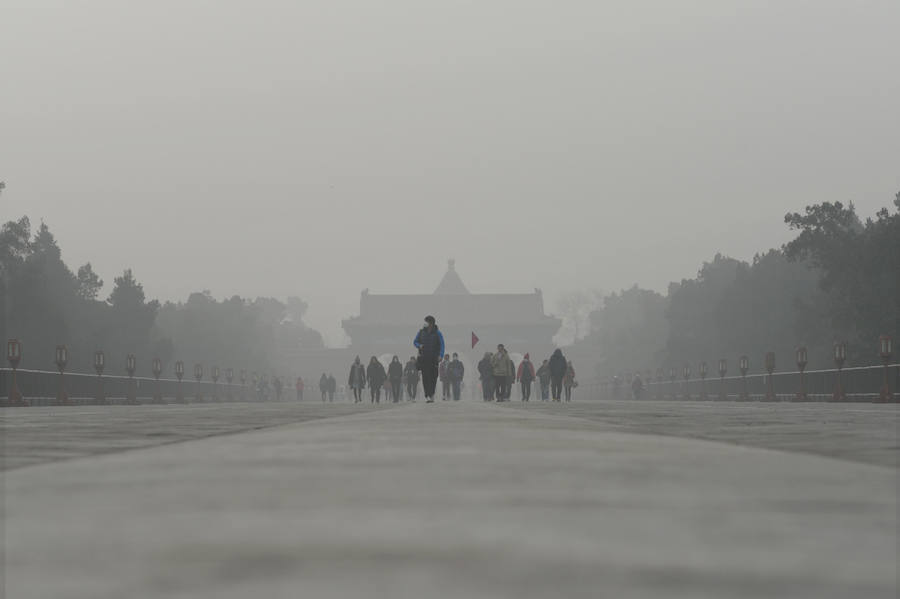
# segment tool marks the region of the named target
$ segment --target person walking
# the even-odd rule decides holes
[[[329,402],[333,402],[334,398],[337,388],[336,381],[335,377],[331,374],[329,374],[328,381],[328,392]]]
[[[446,401],[450,395],[450,382],[447,371],[450,360],[450,355],[446,354],[443,359],[439,364],[439,369],[438,371],[442,389],[442,400]]]
[[[477,366],[481,383],[483,400],[490,401],[493,399],[494,387],[494,382],[492,366],[492,354],[489,352],[485,352],[484,356],[479,362]]]
[[[280,377],[274,377],[273,384],[275,392],[276,397],[276,401],[281,401],[282,394],[284,385]]]
[[[444,338],[436,323],[435,318],[430,315],[425,317],[425,325],[416,335],[413,344],[419,351],[417,366],[422,373],[423,388],[427,403],[433,403],[438,374],[438,362],[443,359],[445,349]]]
[[[578,384],[575,378],[575,372],[571,361],[568,361],[566,371],[563,382],[565,390],[565,398],[566,402],[571,401],[572,395],[572,391]]]
[[[523,360],[519,365],[516,377],[521,386],[521,398],[524,403],[530,400],[531,388],[532,383],[536,376],[534,367],[530,360],[530,355],[526,353]]]
[[[359,356],[356,357],[351,367],[348,379],[348,387],[350,387],[352,391],[354,399],[354,403],[358,403],[362,401],[362,391],[366,385],[366,369],[361,363]]]
[[[370,391],[370,397],[371,403],[380,403],[380,398],[382,387],[386,379],[386,373],[384,368],[376,356],[372,356],[369,364],[366,370],[367,381]]]
[[[404,370],[398,356],[394,355],[388,369],[388,380],[389,378],[393,404],[400,402],[400,396],[402,385],[402,381]]]
[[[460,401],[461,386],[464,376],[465,369],[463,364],[458,358],[458,354],[454,352],[452,355],[452,360],[447,368],[450,381],[453,401]]]
[[[406,387],[407,401],[411,401],[414,402],[416,398],[419,380],[419,374],[416,365],[415,357],[411,357],[405,366],[404,371],[406,382]]]
[[[644,384],[639,374],[636,374],[633,379],[631,384],[632,394],[634,400],[640,400],[642,397]]]
[[[546,358],[536,373],[536,376],[539,382],[541,395],[541,401],[548,401],[549,397],[550,379],[549,361]]]
[[[328,378],[327,374],[323,372],[320,378],[319,383],[319,388],[321,393],[322,403],[326,402],[328,389]]]
[[[552,354],[548,364],[551,382],[551,391],[552,401],[557,402],[561,401],[563,379],[567,371],[567,362],[560,349],[557,348]]]
[[[297,401],[303,401],[304,382],[302,377],[297,377],[295,385]]]
[[[515,374],[514,366],[510,374],[509,362],[511,362],[503,344],[497,345],[497,351],[492,357],[491,362],[496,398],[498,402],[506,401],[509,394],[509,388]]]

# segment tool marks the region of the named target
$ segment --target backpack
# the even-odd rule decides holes
[[[525,382],[531,382],[534,378],[532,371],[532,367],[531,362],[525,362],[523,361],[521,365],[522,367],[522,371],[521,380]]]

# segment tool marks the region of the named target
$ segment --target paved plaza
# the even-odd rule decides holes
[[[710,597],[896,597],[898,588],[898,406],[851,404],[719,404],[712,402],[576,402],[568,404],[499,405],[465,401],[391,406],[308,403],[20,408],[2,410],[5,597],[22,598],[471,597]]]

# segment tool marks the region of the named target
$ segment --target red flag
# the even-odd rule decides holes
[[[479,339],[473,331],[471,334],[471,340],[472,348],[474,349],[479,340]]]

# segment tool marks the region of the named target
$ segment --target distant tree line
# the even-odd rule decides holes
[[[589,317],[590,332],[571,349],[590,358],[602,377],[637,369],[678,368],[689,362],[696,374],[697,361],[706,360],[712,374],[720,357],[728,358],[730,372],[735,375],[738,356],[747,354],[753,370],[761,370],[764,353],[774,350],[779,370],[795,369],[795,349],[802,344],[808,348],[809,368],[832,368],[833,342],[844,341],[848,343],[848,365],[878,364],[877,339],[882,333],[900,337],[900,193],[896,194],[893,210],[884,209],[862,222],[852,203],[846,206],[839,202],[808,206],[803,213],[788,213],[783,220],[798,235],[783,247],[758,254],[749,263],[717,254],[711,262],[703,263],[696,278],[671,283],[666,295],[636,287],[604,296]]]
[[[206,291],[192,294],[185,302],[173,303],[147,299],[142,286],[129,268],[114,280],[112,291],[106,300],[97,299],[104,283],[88,262],[73,272],[63,261],[61,251],[48,227],[43,222],[33,235],[29,218],[4,223],[0,232],[0,339],[17,338],[23,343],[23,368],[52,369],[56,344],[66,344],[69,349],[69,371],[91,372],[94,351],[105,351],[108,374],[123,374],[126,354],[136,354],[139,375],[150,375],[152,357],[160,357],[169,376],[175,360],[182,359],[190,373],[194,361],[266,372],[276,352],[292,348],[320,348],[324,346],[322,336],[302,322],[308,305],[299,298],[291,297],[284,303],[272,298],[247,299],[236,296],[219,302]]]

